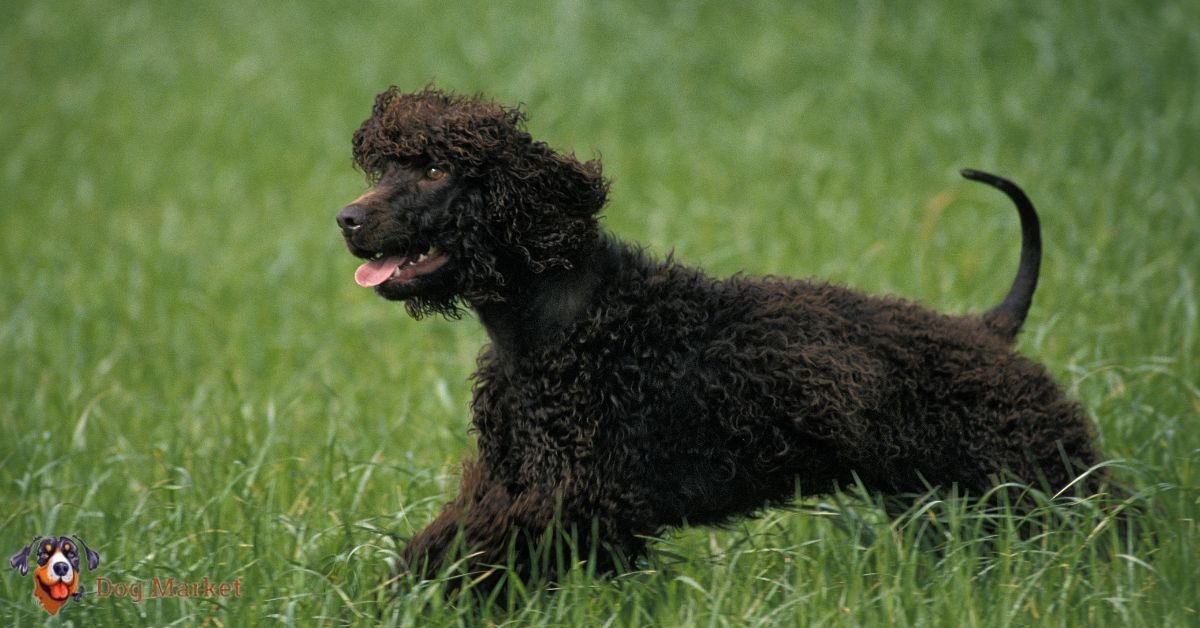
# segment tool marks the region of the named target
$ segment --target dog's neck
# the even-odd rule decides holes
[[[598,238],[593,249],[579,257],[570,268],[552,270],[527,276],[517,283],[523,284],[523,288],[504,302],[481,305],[474,307],[492,342],[493,350],[502,356],[517,356],[542,346],[556,337],[558,333],[576,323],[592,302],[598,289],[604,285],[606,277],[616,273],[617,259],[608,238]]]

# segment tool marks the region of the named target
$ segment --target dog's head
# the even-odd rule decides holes
[[[522,128],[524,115],[519,109],[503,107],[483,98],[459,96],[428,88],[416,93],[403,93],[394,87],[376,96],[372,114],[353,135],[354,164],[367,175],[370,188],[337,215],[337,221],[351,253],[367,261],[354,274],[357,282],[387,298],[404,301],[413,317],[435,312],[455,316],[461,303],[475,306],[508,300],[525,275],[570,267],[599,233],[596,216],[606,201],[607,185],[597,161],[581,162],[532,139]]]
[[[79,597],[80,563],[80,548],[84,550],[89,571],[99,566],[100,556],[76,537],[36,537],[31,544],[10,558],[10,566],[24,576],[28,573],[31,555],[36,565],[34,572],[34,595],[52,616],[70,599]]]

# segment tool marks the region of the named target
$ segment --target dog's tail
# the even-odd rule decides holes
[[[983,321],[988,329],[1010,341],[1014,341],[1027,316],[1038,281],[1042,250],[1039,218],[1032,203],[1023,191],[1011,181],[989,173],[970,169],[963,169],[960,174],[968,179],[985,183],[1003,191],[1014,203],[1019,214],[1022,233],[1022,242],[1018,269],[1012,285],[1001,303],[984,314]]]

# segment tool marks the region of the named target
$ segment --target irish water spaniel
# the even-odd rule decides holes
[[[578,530],[576,551],[603,571],[643,553],[647,537],[684,524],[716,524],[803,496],[827,493],[855,481],[882,495],[898,495],[944,485],[977,495],[1007,478],[1059,490],[1098,460],[1086,418],[1041,366],[1015,353],[1012,344],[1031,304],[1041,253],[1038,219],[1027,197],[1010,181],[974,170],[962,174],[1004,190],[1019,209],[1023,238],[1018,274],[1004,302],[982,316],[948,316],[898,298],[878,297],[818,281],[742,275],[719,280],[669,257],[662,260],[603,231],[596,222],[609,190],[599,163],[554,150],[523,131],[523,111],[430,88],[411,94],[392,88],[376,97],[371,115],[353,135],[353,159],[372,185],[336,217],[349,250],[364,261],[354,279],[386,298],[403,302],[411,316],[476,314],[491,339],[479,355],[471,407],[479,454],[464,463],[460,493],[401,553],[408,572],[431,576],[458,558],[468,571],[509,563],[528,576],[537,543],[549,528]],[[1097,473],[1075,485],[1095,487]]]

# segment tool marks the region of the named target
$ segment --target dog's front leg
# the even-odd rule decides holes
[[[613,571],[644,550],[645,540],[629,531],[613,527],[614,516],[603,516],[592,502],[564,492],[561,487],[545,487],[511,493],[503,484],[491,479],[482,463],[470,460],[464,466],[461,492],[454,501],[446,505],[435,520],[411,540],[401,553],[401,575],[410,574],[424,580],[443,574],[452,576],[451,585],[454,590],[465,584],[464,577],[482,590],[488,590],[501,582],[508,569],[524,580],[553,579],[579,562],[590,561],[596,572]]]
[[[401,553],[401,575],[410,574],[422,579],[429,579],[444,573],[455,577],[451,582],[454,589],[461,587],[463,576],[487,586],[500,576],[498,567],[510,566],[524,578],[535,572],[530,544],[540,538],[555,521],[555,499],[552,491],[532,491],[512,494],[506,487],[490,478],[483,464],[476,461],[467,461],[464,465],[460,494],[444,507],[432,523],[412,538]]]

